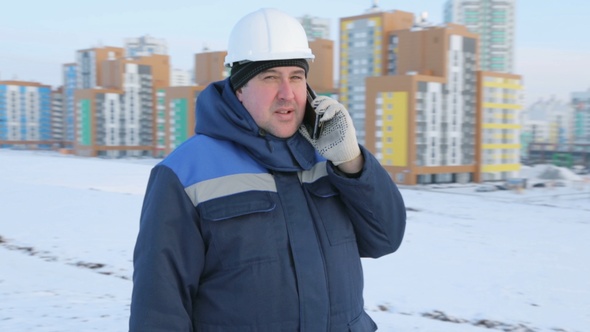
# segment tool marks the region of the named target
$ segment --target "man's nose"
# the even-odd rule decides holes
[[[290,100],[294,98],[294,91],[289,81],[290,80],[285,79],[281,81],[279,88],[278,95],[279,99],[284,100]]]

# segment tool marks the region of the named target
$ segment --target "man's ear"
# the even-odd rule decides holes
[[[241,103],[242,101],[242,88],[239,88],[239,89],[235,91],[236,96]]]

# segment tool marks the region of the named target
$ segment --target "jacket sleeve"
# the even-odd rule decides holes
[[[204,245],[197,226],[197,214],[181,183],[171,169],[165,166],[159,165],[152,170],[145,195],[141,214],[139,231],[134,252],[133,286],[129,327],[129,331],[153,332],[158,331],[193,331],[192,322],[192,299],[198,290],[199,278],[203,269]]]
[[[397,187],[387,172],[379,163],[373,155],[361,146],[361,151],[365,161],[363,169],[358,177],[350,178],[340,175],[333,164],[329,163],[328,171],[332,184],[337,188],[348,211],[354,228],[361,257],[372,257],[376,258],[396,251],[399,247],[404,236],[406,221],[406,213],[404,201]]]

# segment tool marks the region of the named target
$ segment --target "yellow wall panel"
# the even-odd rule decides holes
[[[520,149],[521,145],[519,144],[484,144],[483,143],[482,148],[486,150],[493,149]]]
[[[522,105],[516,104],[511,104],[491,103],[485,103],[484,102],[483,107],[486,108],[504,109],[517,110],[522,109]]]
[[[484,82],[484,87],[491,87],[507,89],[521,90],[522,88],[521,84],[511,83],[489,82]]]
[[[388,93],[382,93],[377,96],[382,98],[383,115],[381,119],[383,128],[391,127],[394,131],[391,133],[383,131],[383,135],[381,139],[383,160],[392,160],[391,165],[396,166],[404,167],[408,166],[408,92],[393,92],[391,97],[388,97]],[[386,120],[389,115],[393,115],[393,120]],[[386,153],[389,148],[393,150],[393,154]],[[387,138],[391,138],[391,142],[387,142]],[[388,108],[390,104],[392,107]]]
[[[485,165],[481,167],[482,172],[487,173],[505,172],[516,171],[520,170],[520,164],[497,164],[495,165]]]
[[[481,126],[485,129],[521,129],[521,125],[515,124],[499,124],[489,123],[485,123]]]

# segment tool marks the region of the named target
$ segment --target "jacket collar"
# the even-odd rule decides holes
[[[228,78],[211,84],[201,92],[197,99],[196,110],[196,122],[195,133],[209,136],[218,139],[227,140],[244,147],[248,154],[266,168],[277,171],[290,171],[309,170],[318,160],[319,156],[311,144],[298,132],[286,139],[277,137],[266,132],[257,126],[254,120],[237,98],[231,86]]]

